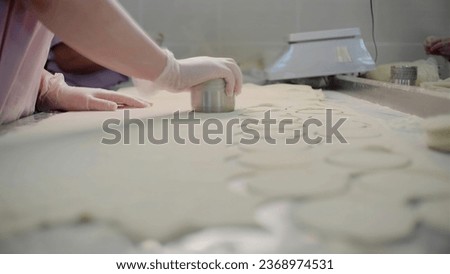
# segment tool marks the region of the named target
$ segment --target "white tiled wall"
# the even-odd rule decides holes
[[[164,45],[172,50],[178,58],[200,55],[225,56],[234,57],[242,63],[263,61],[267,63],[272,61],[283,49],[285,39],[288,33],[352,27],[359,27],[368,48],[373,54],[369,0],[119,0],[145,30],[155,38],[161,32],[164,36]],[[422,47],[422,42],[426,36],[433,34],[450,36],[450,0],[373,0],[375,13],[377,42],[379,47],[379,63],[414,60],[425,57]]]

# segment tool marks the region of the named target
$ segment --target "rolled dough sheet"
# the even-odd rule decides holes
[[[12,237],[7,239],[0,239],[0,253],[5,254],[78,254],[82,253],[87,254],[115,254],[134,253],[137,251],[134,246],[133,242],[113,227],[106,224],[98,223],[79,223],[77,224],[71,223],[55,225],[32,232],[18,233]]]
[[[257,92],[260,99],[267,95],[271,96],[275,90],[278,94],[277,98],[273,98],[269,103],[276,105],[285,105],[286,101],[283,97],[283,95],[287,95],[291,98],[298,97],[305,101],[323,101],[325,98],[324,94],[319,90],[313,90],[310,86],[302,85],[278,84],[262,86],[258,86],[253,84],[245,84],[245,91],[249,93]]]
[[[348,171],[348,167],[361,171],[386,168],[399,168],[409,165],[411,154],[402,155],[384,148],[382,140],[377,140],[382,148],[349,148],[336,152],[334,146],[315,146],[305,149],[301,145],[297,151],[280,149],[276,152],[266,148],[246,151],[239,146],[217,146],[177,145],[172,142],[166,145],[139,145],[134,142],[130,145],[105,146],[100,144],[101,137],[105,135],[101,128],[102,121],[109,118],[123,119],[123,112],[97,113],[66,113],[47,119],[44,126],[27,127],[0,138],[0,172],[3,177],[0,187],[0,238],[4,239],[22,231],[36,231],[43,223],[51,225],[78,219],[80,215],[87,214],[95,221],[104,221],[112,224],[134,242],[150,239],[167,242],[184,235],[207,228],[222,226],[245,227],[257,227],[261,221],[255,219],[255,211],[267,198],[254,195],[242,195],[231,190],[227,178],[249,168],[252,173],[306,168],[317,161],[325,168]],[[259,111],[269,108],[280,108],[283,115],[294,115],[295,111],[313,106],[326,106],[323,92],[303,86],[281,85],[261,86],[245,85],[244,91],[237,99],[237,111],[218,117],[222,121],[237,117],[241,111],[252,106],[260,107]],[[177,95],[160,93],[153,97],[154,107],[146,110],[131,110],[133,118],[152,117],[169,117],[176,110],[190,110],[190,101],[187,93]],[[390,228],[396,223],[389,220],[400,214],[399,205],[376,204],[375,209],[367,209],[363,218],[369,218],[373,210],[377,220],[385,221]],[[395,233],[382,227],[380,233],[369,239],[383,239],[400,234],[402,228],[399,224]],[[349,211],[370,206],[359,200],[344,208]],[[280,225],[279,233],[285,233],[285,242],[292,240],[285,223]],[[364,227],[348,234],[366,237]],[[71,119],[77,120],[77,129],[67,132]],[[310,192],[320,193],[316,186],[308,185]],[[38,133],[48,138],[28,139]],[[332,213],[336,198],[333,193],[330,208]],[[90,120],[88,129],[84,128],[86,120]],[[304,203],[314,211],[314,204]],[[212,116],[200,115],[201,120]],[[322,163],[321,159],[327,159],[327,163]],[[399,221],[404,227],[406,222]],[[61,124],[68,124],[62,129]],[[20,137],[20,142],[13,141]],[[344,116],[351,112],[346,110]]]
[[[444,80],[440,80],[436,82],[423,82],[419,85],[422,87],[428,89],[446,91],[444,92],[449,92],[450,90],[450,78],[448,78]]]
[[[341,196],[333,198],[302,203],[298,203],[293,210],[292,215],[295,222],[300,226],[308,225],[328,235],[342,237],[367,243],[384,243],[400,239],[408,236],[413,230],[415,223],[415,215],[407,208],[399,203],[386,203],[382,201],[377,202],[373,201],[363,201],[347,196]]]
[[[271,105],[257,105],[259,106],[254,106],[246,108],[247,109],[242,110],[242,113],[248,114],[253,113],[263,113],[267,111],[274,112],[281,112],[285,109],[283,107]]]
[[[382,136],[381,130],[376,128],[368,126],[368,124],[360,123],[356,122],[346,121],[337,130],[348,143],[353,139],[357,139],[374,138]],[[339,140],[333,131],[329,131],[326,127],[320,127],[317,132],[320,136],[325,137],[332,138],[332,142],[338,142]]]
[[[280,120],[285,119],[290,119],[295,121],[299,119],[296,117],[295,113],[290,112],[286,111],[272,112],[271,110],[270,115],[270,119],[276,119],[280,121]],[[260,111],[256,112],[251,112],[245,113],[245,112],[239,115],[239,118],[241,118],[241,120],[246,119],[252,118],[253,119],[257,119],[261,124],[261,122],[266,116],[266,111]]]
[[[240,144],[236,146],[240,151],[248,153],[255,153],[267,155],[272,153],[275,155],[280,156],[288,154],[293,154],[298,155],[311,148],[312,147],[302,142],[295,144],[289,145],[291,144],[276,143],[278,144],[270,144],[264,140],[260,140],[254,144]]]
[[[226,226],[222,227],[206,228],[194,233],[186,235],[180,239],[168,243],[165,247],[167,253],[241,253],[272,253],[276,251],[280,243],[280,239],[270,232],[261,228],[255,227],[232,227]]]
[[[238,162],[244,166],[252,168],[261,169],[280,169],[299,168],[303,167],[308,164],[310,160],[307,154],[303,153],[304,149],[304,146],[300,146],[300,150],[296,150],[295,145],[290,149],[288,145],[282,146],[273,146],[268,145],[266,146],[262,145],[263,148],[260,147],[255,149],[254,153],[244,153],[238,158]],[[270,153],[267,151],[272,150]]]
[[[339,108],[334,107],[332,108],[328,106],[325,105],[321,106],[317,106],[311,105],[313,106],[307,106],[296,110],[295,113],[302,115],[309,114],[325,115],[327,111],[327,109],[331,109],[333,114],[340,115],[345,114],[345,111]]]
[[[293,222],[291,211],[295,203],[293,200],[282,199],[279,199],[262,204],[256,212],[256,217],[258,221],[265,228],[279,237],[280,239],[279,253],[289,254],[293,253],[297,254],[302,253],[313,253],[342,252],[342,250],[329,249],[328,244],[321,240],[317,232],[304,229],[299,229],[297,225]]]
[[[241,128],[238,128],[234,131],[240,138],[248,140],[253,138],[255,135],[253,131],[257,131],[259,139],[262,140],[257,142],[266,142],[263,140],[272,140],[269,138],[276,139],[276,144],[286,144],[287,140],[292,139],[297,140],[298,138],[298,143],[302,143],[300,138],[303,130],[302,125],[296,122],[296,118],[289,117],[289,118],[286,117],[282,119],[289,119],[287,123],[280,127],[280,124],[274,125],[265,125],[260,123],[256,125],[257,124],[252,124],[247,127],[246,132]],[[253,130],[249,135],[248,130]]]
[[[359,148],[351,148],[339,151],[328,155],[326,159],[329,164],[363,170],[390,169],[395,169],[407,167],[412,162],[408,156],[396,153],[387,148],[380,146],[367,146]]]
[[[447,115],[442,115],[429,118],[423,121],[423,125],[426,131],[427,135],[427,143],[429,147],[435,149],[450,152],[450,114]]]
[[[405,201],[413,199],[423,199],[441,197],[450,197],[450,178],[444,174],[431,171],[404,169],[403,170],[387,171],[383,171],[365,174],[357,178],[353,181],[356,185],[370,192],[388,196],[394,197],[401,201]]]
[[[225,180],[228,175],[237,172],[235,168],[226,164],[224,159],[226,148],[220,146],[156,145],[108,146],[101,145],[96,137],[85,136],[87,139],[81,137],[56,140],[47,144],[34,144],[15,148],[8,159],[2,158],[1,169],[9,170],[8,183],[0,184],[0,197],[5,207],[1,211],[0,238],[6,237],[12,233],[36,229],[44,222],[51,224],[77,219],[81,214],[88,214],[92,219],[114,223],[133,240],[150,239],[164,241],[184,233],[210,225],[255,225],[254,211],[260,201],[257,197],[243,197],[229,190]],[[27,172],[23,172],[19,166],[26,167]]]
[[[348,176],[344,173],[334,173],[324,172],[320,170],[306,169],[294,169],[290,170],[283,170],[265,171],[259,172],[254,175],[244,179],[244,184],[245,183],[249,192],[255,195],[272,198],[290,198],[294,197],[299,198],[309,198],[317,196],[329,196],[341,192],[343,192],[348,184]]]
[[[432,201],[428,201],[421,204],[418,210],[419,219],[427,225],[442,232],[450,234],[450,198],[446,198],[448,199],[444,199]]]

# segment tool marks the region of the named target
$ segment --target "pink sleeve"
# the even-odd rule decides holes
[[[27,8],[33,12],[43,24],[53,32],[67,44],[88,58],[103,66],[126,75],[149,80],[154,80],[160,75],[166,64],[166,54],[159,47],[132,19],[124,10],[116,0],[96,0],[84,1],[62,0],[22,0]]]

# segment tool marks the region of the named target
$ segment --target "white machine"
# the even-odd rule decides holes
[[[342,29],[289,34],[289,46],[286,52],[270,67],[266,69],[266,76],[268,81],[294,80],[344,74],[366,72],[375,68],[375,64],[362,39],[360,30],[357,28],[351,28],[347,29]]]

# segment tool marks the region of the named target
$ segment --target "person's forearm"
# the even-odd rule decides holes
[[[116,1],[110,0],[23,0],[26,6],[35,13],[41,22],[58,36],[68,45],[86,57],[103,66],[126,75],[149,80],[154,80],[162,73],[166,63],[166,55],[137,25],[123,10]]]
[[[62,71],[66,73],[81,74],[88,74],[97,72],[105,69],[103,66],[99,65],[87,58],[83,56],[68,46],[63,43],[59,43],[52,48],[53,53],[55,62]]]

